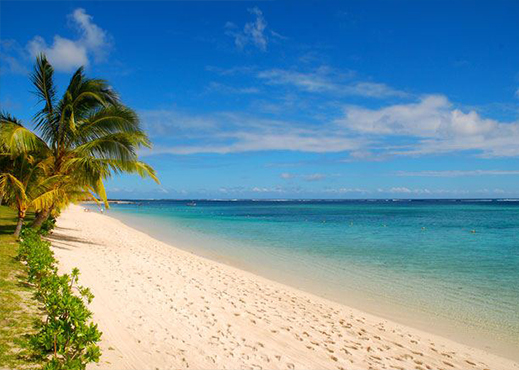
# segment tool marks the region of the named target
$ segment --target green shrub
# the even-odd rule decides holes
[[[38,289],[42,280],[46,276],[57,273],[56,263],[53,253],[50,248],[50,243],[41,239],[37,232],[31,228],[27,228],[22,230],[18,258],[27,262],[28,270],[28,278],[29,282],[35,284]]]
[[[88,288],[78,285],[79,270],[75,268],[70,275],[61,275],[57,273],[56,261],[50,248],[50,243],[41,239],[40,235],[33,229],[23,229],[18,257],[27,263],[29,282],[35,285],[37,289],[36,297],[43,303],[46,313],[46,320],[38,325],[39,332],[31,338],[30,342],[33,348],[49,360],[43,368],[47,370],[76,370],[85,369],[88,362],[98,362],[101,354],[99,347],[96,343],[100,340],[101,334],[96,325],[91,322],[92,313],[88,309],[86,304],[92,302],[93,296]]]
[[[38,231],[40,235],[47,236],[55,227],[56,221],[55,217],[51,216],[49,216],[49,218],[43,222],[41,226]]]

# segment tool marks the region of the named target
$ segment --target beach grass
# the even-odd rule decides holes
[[[34,322],[40,317],[39,304],[33,297],[33,289],[23,283],[27,278],[24,266],[15,258],[18,250],[18,244],[13,234],[16,224],[16,212],[5,206],[0,206],[0,368],[23,369],[37,367],[39,363],[37,359],[30,357],[29,352],[25,348],[26,337],[35,331]],[[30,214],[26,222],[30,222],[34,215]]]

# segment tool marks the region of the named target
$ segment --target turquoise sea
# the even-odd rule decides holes
[[[109,214],[160,239],[198,254],[221,261],[378,315],[440,334],[517,359],[519,351],[519,202],[512,200],[438,200],[288,201],[195,201],[197,206],[187,206],[188,201],[154,200],[112,205]]]

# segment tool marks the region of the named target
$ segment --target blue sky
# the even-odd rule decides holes
[[[230,2],[179,2],[67,1],[45,2],[1,1],[0,6],[0,107],[23,119],[28,126],[37,108],[28,77],[36,53],[45,52],[56,68],[58,84],[65,86],[73,70],[83,63],[89,75],[108,79],[126,104],[137,110],[154,144],[153,150],[141,152],[142,158],[158,169],[161,185],[132,176],[120,176],[108,181],[109,196],[116,198],[402,198],[519,197],[519,1],[476,1]]]

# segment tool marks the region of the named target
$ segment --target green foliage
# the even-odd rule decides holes
[[[56,223],[56,218],[52,216],[49,216],[42,224],[38,231],[39,234],[43,236],[47,236],[54,228]]]
[[[43,303],[47,317],[38,326],[39,332],[32,337],[30,342],[33,348],[47,357],[48,361],[44,367],[45,370],[76,370],[85,369],[88,362],[98,362],[101,354],[99,347],[96,343],[100,340],[101,334],[96,325],[91,322],[92,313],[88,309],[86,305],[92,301],[93,296],[88,288],[78,285],[79,270],[75,268],[70,275],[61,275],[57,273],[56,261],[50,248],[50,243],[41,239],[37,231],[29,228],[23,230],[18,257],[27,263],[29,280],[37,289],[36,297]]]
[[[34,322],[41,319],[43,315],[40,309],[41,305],[33,296],[35,289],[25,283],[27,279],[27,272],[24,264],[16,259],[19,244],[12,234],[16,226],[17,213],[13,210],[6,206],[0,206],[0,369],[14,369],[19,370],[40,368],[41,360],[32,355],[32,350],[28,348],[27,337],[35,333]],[[30,213],[27,218],[32,220],[34,214]]]
[[[25,228],[22,232],[22,241],[20,244],[18,258],[28,263],[28,280],[39,288],[44,277],[57,273],[57,269],[55,265],[55,260],[52,252],[50,249],[50,243],[46,241],[41,240],[37,232],[31,228]]]

